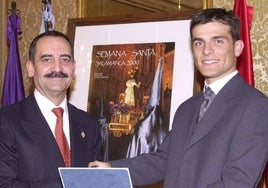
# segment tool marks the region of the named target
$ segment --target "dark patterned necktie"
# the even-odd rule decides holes
[[[203,101],[200,107],[199,115],[198,120],[198,122],[201,118],[202,120],[202,118],[209,107],[211,103],[215,96],[215,94],[211,89],[210,87],[206,86],[205,87],[205,91],[203,95],[204,95]]]
[[[59,107],[60,108],[54,108],[52,111],[56,116],[57,117],[55,130],[55,134],[56,140],[63,158],[65,163],[66,167],[70,167],[70,151],[68,143],[63,130],[63,109]]]

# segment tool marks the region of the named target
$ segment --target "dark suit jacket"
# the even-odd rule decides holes
[[[216,96],[210,107],[203,118],[197,123],[198,110],[202,100],[202,93],[192,97],[182,104],[180,106],[175,113],[172,131],[168,134],[157,152],[151,153],[147,155],[143,154],[133,159],[126,159],[119,161],[114,161],[108,162],[114,167],[129,167],[133,183],[137,185],[144,185],[159,181],[164,179],[164,188],[251,188],[256,187],[259,181],[267,159],[268,147],[268,98],[252,87],[246,84],[238,74],[229,81]]]
[[[0,187],[9,187],[24,188],[28,187],[41,188],[62,188],[59,176],[58,167],[64,167],[64,163],[54,137],[49,127],[38,106],[33,94],[27,98],[11,106],[3,107],[0,110]],[[87,167],[88,163],[95,160],[101,160],[101,139],[99,127],[96,118],[68,103],[70,130],[71,160],[71,166],[76,167]],[[81,134],[82,132],[86,133],[84,139]]]

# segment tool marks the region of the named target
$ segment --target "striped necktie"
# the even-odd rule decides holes
[[[205,91],[203,95],[204,95],[203,101],[200,107],[199,115],[198,120],[199,121],[200,121],[209,107],[215,96],[215,94],[211,89],[210,87],[206,86],[205,87]]]

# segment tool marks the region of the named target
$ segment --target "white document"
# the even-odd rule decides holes
[[[59,168],[59,171],[62,183],[64,188],[132,188],[132,184],[128,168]]]

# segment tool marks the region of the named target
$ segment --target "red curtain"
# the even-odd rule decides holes
[[[250,30],[252,22],[253,14],[253,7],[248,6],[246,0],[235,0],[233,10],[235,14],[239,16],[241,24],[240,34],[241,36],[241,40],[243,40],[245,45],[243,51],[237,60],[237,66],[238,70],[242,76],[245,80],[247,82],[254,87],[253,61],[252,58],[251,43],[250,34]]]

